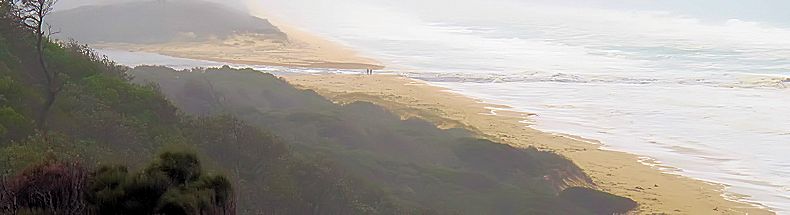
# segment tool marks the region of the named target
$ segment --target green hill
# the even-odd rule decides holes
[[[576,165],[559,155],[530,148],[520,149],[478,138],[464,129],[443,130],[421,119],[403,119],[381,107],[367,103],[337,105],[310,91],[299,90],[272,75],[250,70],[223,68],[177,71],[162,67],[139,67],[131,70],[98,56],[84,45],[44,41],[45,68],[58,72],[56,85],[62,86],[44,124],[38,121],[47,102],[48,88],[45,84],[34,37],[12,20],[0,15],[0,213],[18,213],[22,201],[22,212],[77,210],[88,213],[144,214],[151,213],[180,214],[221,213],[223,209],[234,208],[230,213],[255,214],[608,214],[625,212],[637,206],[632,200],[594,190],[595,185]],[[26,194],[39,189],[50,190],[51,196],[69,201],[40,201]],[[584,187],[569,187],[571,181]],[[48,209],[52,202],[57,202],[57,208]]]
[[[248,33],[265,35],[273,39],[284,39],[286,35],[268,21],[220,4],[198,0],[179,0],[157,1],[136,1],[96,6],[85,6],[53,13],[47,20],[59,33],[54,36],[64,39],[73,39],[86,43],[163,43],[177,41],[198,41],[213,38],[223,38],[234,35]]]
[[[25,177],[30,169],[51,169],[51,165],[40,165],[49,160],[57,160],[68,163],[77,162],[97,175],[108,166],[129,166],[129,172],[138,171],[149,172],[145,166],[161,151],[174,150],[194,151],[205,161],[203,165],[207,172],[226,175],[236,191],[237,211],[243,214],[304,214],[315,213],[338,214],[365,214],[394,213],[401,211],[379,190],[360,182],[319,157],[296,154],[282,141],[267,131],[246,124],[229,116],[194,117],[184,114],[164,97],[156,86],[131,84],[126,68],[98,56],[85,46],[72,43],[56,43],[47,41],[45,45],[46,64],[50,70],[60,72],[59,80],[64,85],[49,114],[47,126],[41,130],[36,128],[36,119],[45,102],[46,90],[35,50],[35,40],[29,31],[22,29],[12,20],[0,16],[0,179],[11,181],[19,177]],[[0,192],[0,211],[12,208],[13,197]],[[48,186],[52,183],[31,184],[32,188]],[[182,195],[187,200],[200,197],[193,195]],[[53,178],[50,174],[39,175],[45,178]]]
[[[627,211],[636,205],[631,200],[584,188],[574,188],[575,192],[564,192],[571,184],[595,187],[587,175],[573,163],[559,155],[530,148],[520,149],[478,138],[465,129],[443,130],[426,121],[414,118],[404,119],[376,105],[361,102],[344,105],[335,104],[310,90],[299,90],[273,75],[250,70],[236,70],[227,67],[178,71],[164,67],[142,66],[130,71],[137,83],[156,83],[173,103],[188,113],[205,116],[220,115],[231,115],[250,123],[271,130],[292,145],[295,150],[307,154],[317,152],[337,162],[342,168],[374,185],[382,188],[403,204],[413,207],[434,209],[443,213],[462,214],[605,214]],[[583,204],[589,200],[598,204]]]

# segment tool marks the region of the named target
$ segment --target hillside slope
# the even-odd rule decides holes
[[[628,211],[636,206],[632,200],[596,190],[589,177],[571,162],[558,155],[530,148],[520,149],[477,138],[471,132],[461,129],[443,130],[421,119],[403,119],[380,107],[367,103],[335,104],[313,92],[300,90],[269,74],[227,68],[181,71],[160,67],[139,67],[131,71],[97,55],[84,45],[46,41],[44,60],[49,70],[59,71],[58,82],[63,86],[43,128],[36,128],[37,110],[42,109],[46,87],[42,87],[41,69],[30,33],[19,28],[13,20],[1,19],[0,24],[0,167],[0,180],[29,173],[28,168],[51,159],[68,160],[94,167],[117,164],[135,169],[131,175],[122,168],[102,168],[92,173],[108,185],[98,187],[104,198],[119,194],[113,184],[135,187],[139,184],[150,184],[154,188],[171,183],[164,180],[162,172],[172,171],[170,164],[196,163],[197,158],[190,155],[174,160],[161,156],[157,165],[143,166],[160,151],[171,149],[195,151],[204,160],[207,171],[227,175],[236,191],[237,211],[243,214],[610,214]],[[195,174],[177,172],[168,180],[180,182],[178,189],[167,189],[165,195],[133,201],[156,202],[163,200],[198,198],[184,193],[182,187],[192,185]],[[0,194],[0,208],[7,208],[9,201]],[[45,181],[34,186],[49,186]],[[135,85],[130,74],[136,76]]]
[[[301,152],[318,152],[337,162],[343,168],[392,194],[400,202],[411,207],[428,208],[442,213],[457,214],[608,214],[627,211],[635,206],[632,200],[589,189],[596,186],[577,166],[563,157],[531,148],[521,149],[477,138],[471,132],[461,129],[443,130],[421,119],[404,119],[378,106],[369,103],[335,104],[311,91],[299,90],[275,76],[251,70],[237,70],[226,68],[177,71],[168,68],[140,66],[130,72],[138,83],[156,83],[175,105],[192,114],[207,116],[229,114],[256,125],[271,129]]]
[[[130,166],[130,172],[152,173],[145,166],[159,151],[170,150],[195,151],[204,161],[206,171],[226,175],[236,191],[237,209],[242,214],[384,214],[405,213],[380,190],[348,175],[331,162],[316,156],[295,153],[288,145],[268,131],[246,124],[229,116],[199,117],[187,116],[169,102],[155,86],[131,84],[127,72],[128,68],[116,64],[95,54],[87,47],[79,44],[46,42],[45,60],[49,69],[60,71],[59,82],[63,82],[63,88],[52,108],[47,126],[42,129],[36,129],[37,114],[44,104],[45,90],[32,35],[18,26],[12,21],[0,16],[0,181],[29,181],[28,174],[33,170],[42,169],[40,164],[52,159],[80,163],[89,169],[106,165]],[[52,187],[57,180],[51,175],[43,175],[48,181],[31,183],[30,189]],[[5,192],[0,192],[0,214],[5,214],[15,201],[8,201]],[[111,179],[125,178],[118,175],[127,171],[120,170],[107,176]],[[104,198],[119,194],[117,189],[110,189]],[[156,203],[159,199],[146,197],[145,201]],[[194,198],[176,193],[172,197]],[[51,165],[43,165],[44,169],[50,169]]]
[[[96,6],[86,6],[73,9],[55,12],[48,18],[48,22],[61,33],[54,35],[62,39],[73,39],[85,43],[136,43],[140,44],[173,42],[178,41],[197,41],[215,38],[224,38],[239,34],[249,34],[264,35],[272,39],[285,39],[285,34],[266,20],[252,16],[247,13],[216,3],[194,0],[169,0],[167,1],[138,1]]]

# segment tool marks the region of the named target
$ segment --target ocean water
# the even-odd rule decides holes
[[[544,131],[570,134],[600,141],[603,148],[634,153],[661,165],[665,171],[727,185],[727,192],[748,195],[743,201],[759,203],[782,214],[790,214],[790,38],[790,23],[781,23],[790,5],[781,1],[669,1],[629,5],[624,1],[459,0],[398,1],[362,0],[313,1],[301,0],[261,0],[267,14],[356,49],[383,62],[390,67],[389,71],[428,81],[433,84],[491,103],[508,105],[517,110],[538,114],[524,121],[525,125]]]
[[[634,4],[624,6],[624,1],[460,0],[405,0],[396,2],[379,0],[251,0],[250,6],[264,6],[267,11],[257,11],[351,47],[386,64],[389,72],[407,75],[489,103],[508,105],[515,110],[538,114],[524,120],[525,125],[544,131],[569,134],[600,141],[603,148],[642,155],[645,163],[668,172],[727,185],[728,196],[747,195],[742,201],[761,204],[781,214],[790,214],[790,38],[790,26],[777,21],[786,17],[765,13],[790,10],[790,3],[766,0],[757,5],[735,1],[682,1],[668,0],[666,5]],[[101,50],[112,59],[126,65],[156,64],[182,68],[218,66],[224,63],[174,58],[155,54]],[[344,73],[352,71],[243,65],[230,65],[234,67],[250,67],[274,73]],[[698,7],[704,2],[725,6],[718,8]]]

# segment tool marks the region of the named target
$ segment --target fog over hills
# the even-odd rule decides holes
[[[137,84],[153,83],[178,107],[186,113],[201,116],[215,116],[228,115],[273,132],[295,151],[308,156],[320,156],[335,163],[347,173],[384,190],[396,202],[408,208],[423,208],[427,211],[396,213],[391,214],[619,214],[633,209],[637,204],[631,200],[588,188],[596,186],[591,179],[574,163],[559,155],[534,148],[518,148],[476,137],[474,132],[463,128],[441,129],[429,122],[419,118],[405,118],[373,103],[359,102],[342,105],[334,103],[311,90],[302,90],[275,76],[250,69],[236,70],[229,67],[177,71],[170,68],[154,66],[139,66],[129,71]],[[365,187],[358,184],[354,187]]]
[[[97,6],[115,4],[128,3],[133,2],[152,1],[163,2],[174,1],[172,0],[60,0],[57,4],[55,10],[58,11],[63,11],[85,6]],[[234,8],[238,10],[246,11],[247,9],[246,4],[241,0],[185,0],[188,1],[204,1],[216,3],[221,4],[225,6]]]
[[[248,33],[265,35],[278,39],[286,38],[284,34],[276,27],[266,20],[250,15],[246,12],[221,4],[207,1],[187,0],[166,1],[118,2],[119,3],[83,6],[67,10],[56,11],[49,17],[48,21],[59,33],[55,36],[61,39],[73,39],[87,43],[161,43],[175,41],[184,41],[203,40],[213,38],[224,38],[231,35]]]

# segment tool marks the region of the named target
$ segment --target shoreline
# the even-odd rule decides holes
[[[381,105],[405,117],[420,117],[432,122],[443,128],[464,127],[476,132],[483,137],[518,147],[534,146],[542,150],[552,151],[567,157],[581,167],[595,182],[601,190],[628,197],[640,203],[639,214],[665,213],[672,214],[776,214],[758,204],[739,200],[742,195],[725,191],[725,185],[693,178],[662,170],[662,165],[649,157],[625,152],[602,149],[604,144],[597,140],[566,134],[540,131],[530,127],[529,117],[533,114],[514,111],[508,106],[484,102],[440,86],[435,86],[426,81],[394,75],[289,75],[281,77],[299,87],[314,90],[333,101],[343,103],[355,101],[367,101]],[[143,45],[133,44],[100,44],[93,47],[155,53],[175,57],[247,65],[354,70],[359,69],[384,69],[380,62],[359,55],[349,48],[278,22],[273,22],[282,30],[287,33],[292,44],[284,44],[253,35],[244,35],[226,40]],[[434,98],[440,95],[450,99]]]
[[[531,114],[510,110],[507,106],[487,103],[441,87],[431,85],[428,82],[396,75],[289,75],[282,77],[297,87],[313,90],[335,102],[346,103],[357,101],[366,101],[382,105],[404,117],[420,117],[432,122],[443,128],[458,127],[469,128],[484,137],[518,147],[534,146],[542,150],[552,151],[567,157],[581,167],[595,182],[602,190],[631,198],[640,203],[637,213],[642,214],[662,213],[675,214],[775,214],[767,208],[739,199],[740,194],[726,192],[726,185],[692,178],[660,169],[661,164],[646,156],[617,151],[602,149],[603,144],[598,141],[566,134],[544,132],[531,128],[526,121]]]
[[[348,48],[288,27],[280,27],[288,36],[288,40],[273,39],[266,35],[248,34],[237,35],[222,39],[217,38],[203,41],[181,41],[153,44],[105,43],[91,44],[91,47],[98,49],[112,49],[133,52],[149,52],[172,57],[230,63],[237,64],[314,68],[326,68],[356,70],[372,69],[379,70],[385,68],[383,64],[373,59],[361,56],[356,52]]]
[[[335,102],[367,101],[381,105],[405,117],[420,117],[432,122],[441,128],[464,127],[484,137],[518,147],[534,146],[542,150],[552,151],[567,157],[578,165],[591,177],[601,190],[623,196],[629,197],[640,203],[637,214],[653,214],[657,213],[678,214],[776,214],[757,203],[742,201],[743,195],[725,191],[725,185],[672,173],[660,169],[661,164],[649,157],[625,152],[602,149],[604,144],[599,141],[569,134],[540,131],[529,126],[534,124],[528,118],[535,114],[516,111],[509,106],[486,102],[440,86],[431,85],[430,82],[393,74],[363,75],[322,73],[320,74],[298,74],[280,76],[296,86],[313,90]],[[423,101],[441,95],[452,99],[431,106],[419,103],[415,97],[422,96]],[[661,193],[649,192],[655,189],[643,184],[652,181],[662,181],[662,188],[671,186]],[[504,132],[492,131],[489,127],[502,124],[508,127]],[[635,180],[618,178],[618,176],[635,174],[645,176]],[[447,109],[459,112],[454,108],[469,109],[452,116],[445,113]],[[310,67],[291,65],[270,65],[275,66],[309,69]],[[606,172],[605,167],[620,169],[628,166],[627,170],[612,171]],[[497,119],[478,121],[479,116]],[[546,141],[558,140],[559,144],[547,144]],[[588,151],[594,151],[596,155],[583,155]],[[235,63],[219,59],[218,63]],[[601,159],[611,157],[616,161],[610,164],[611,160]],[[513,141],[525,136],[525,141]],[[663,178],[660,180],[653,180],[649,177]],[[338,68],[315,67],[329,69],[344,69]],[[634,164],[644,168],[633,168]],[[489,129],[479,129],[488,125]],[[581,158],[586,162],[578,162]]]

